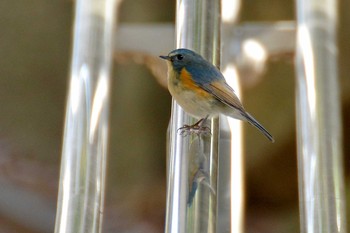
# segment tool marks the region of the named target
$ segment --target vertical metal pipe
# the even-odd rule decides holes
[[[243,232],[244,208],[244,195],[243,172],[244,168],[243,161],[243,151],[242,122],[232,118],[221,115],[220,120],[219,159],[218,188],[218,221],[217,232],[222,233],[226,232],[239,233]],[[234,67],[229,65],[225,69],[224,74],[230,86],[234,88],[236,94],[240,97],[240,87],[238,74],[234,75]]]
[[[220,120],[219,151],[218,191],[218,210],[217,232],[222,233],[230,232],[235,233],[243,233],[244,197],[243,172],[244,168],[243,157],[243,147],[242,122],[232,118],[221,115]],[[236,24],[239,17],[241,0],[222,0],[221,6],[222,10],[222,57],[221,66],[227,82],[235,91],[238,97],[241,98],[241,92],[239,76],[234,59],[238,56],[236,47],[232,45],[232,41],[237,40],[232,31],[236,28]]]
[[[112,51],[112,40],[114,29],[117,0],[77,0],[75,13],[74,36],[69,89],[67,105],[61,166],[59,190],[56,219],[55,233],[92,233],[101,232],[106,166],[106,160],[108,125],[109,92]]]
[[[341,124],[340,115],[340,103],[337,70],[337,49],[336,42],[337,8],[338,4],[337,0],[297,0],[297,19],[298,23],[297,34],[297,55],[296,59],[297,71],[297,118],[299,191],[300,205],[301,233],[346,233],[344,186],[343,177]]]
[[[169,129],[169,136],[168,147],[169,151],[168,160],[168,177],[167,200],[166,227],[165,232],[169,233],[202,232],[216,232],[216,218],[217,214],[216,207],[218,151],[218,119],[211,120],[211,136],[202,136],[192,135],[185,137],[179,135],[177,130],[185,124],[193,124],[196,120],[189,116],[173,101],[171,122]],[[220,0],[177,0],[176,28],[177,38],[177,47],[188,48],[197,51],[207,59],[217,65],[219,65],[220,55]]]

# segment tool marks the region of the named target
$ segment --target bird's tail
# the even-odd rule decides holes
[[[243,116],[244,116],[249,123],[258,129],[272,142],[274,142],[275,141],[272,135],[253,117],[248,113],[246,111]]]

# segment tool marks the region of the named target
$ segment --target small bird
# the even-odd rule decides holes
[[[214,65],[206,60],[200,55],[191,50],[182,48],[171,51],[167,56],[159,56],[167,61],[168,69],[168,88],[171,94],[176,101],[186,112],[195,117],[201,119],[193,125],[185,125],[178,130],[198,133],[210,131],[208,127],[202,126],[209,117],[214,117],[221,114],[244,121],[246,121],[258,129],[273,143],[274,139],[266,129],[245,110],[242,104],[232,88],[227,84],[223,75]]]

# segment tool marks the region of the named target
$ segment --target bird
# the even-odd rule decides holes
[[[210,118],[223,114],[229,117],[247,122],[259,130],[272,142],[274,142],[273,136],[250,114],[246,111],[241,102],[235,93],[232,87],[227,84],[223,75],[218,68],[208,61],[204,59],[201,55],[191,50],[184,48],[172,50],[168,55],[161,55],[160,58],[166,60],[168,68],[168,88],[171,95],[184,110],[186,112],[192,116],[201,120],[192,125],[185,125],[178,130],[185,132],[193,133],[210,132],[209,128],[204,126],[205,121]]]

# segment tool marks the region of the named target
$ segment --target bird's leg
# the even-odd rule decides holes
[[[194,124],[192,125],[185,125],[177,130],[181,131],[180,132],[180,135],[185,136],[194,133],[198,135],[211,135],[211,131],[209,127],[205,126],[204,126],[207,120],[209,115],[205,116],[207,117],[201,119]]]

